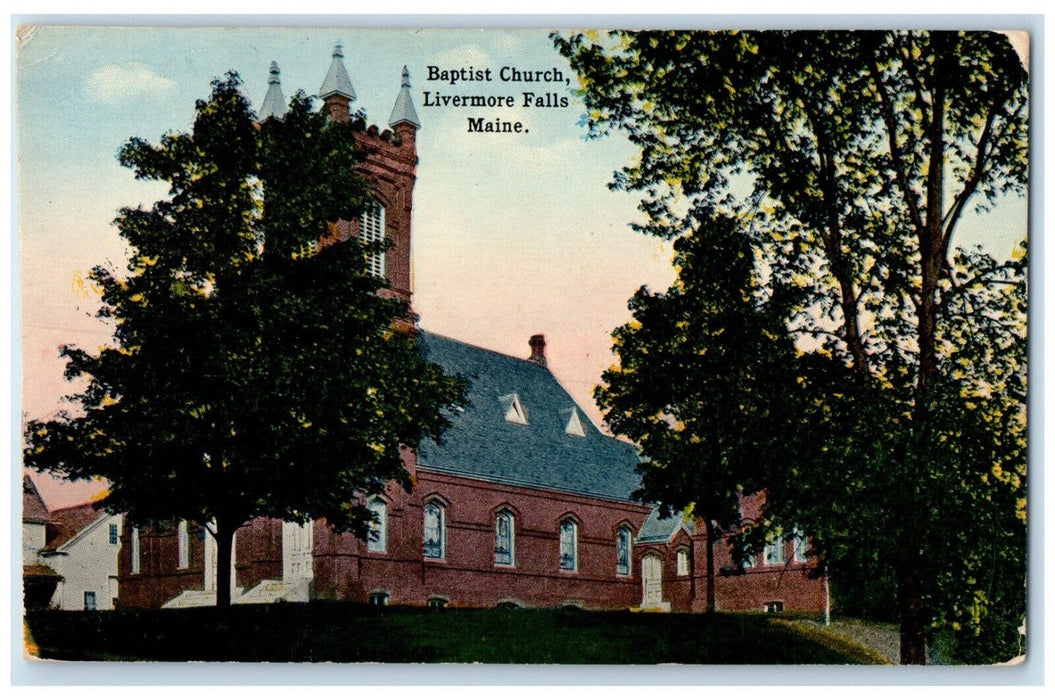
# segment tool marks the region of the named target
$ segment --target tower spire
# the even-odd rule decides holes
[[[334,47],[331,64],[319,92],[319,96],[323,99],[325,107],[331,119],[338,122],[348,122],[350,118],[350,105],[356,96],[343,61],[343,46],[338,42]]]
[[[403,66],[401,88],[396,101],[390,118],[389,125],[394,128],[401,124],[408,124],[415,128],[422,127],[416,113],[410,91],[410,76],[407,66]]]
[[[334,47],[331,64],[319,92],[319,97],[325,100],[332,96],[340,96],[352,101],[356,100],[356,95],[343,61],[344,56],[342,43],[338,42]]]
[[[272,61],[269,69],[268,88],[259,115],[259,121],[263,122],[270,118],[282,119],[288,108],[282,92],[280,81],[280,71],[277,62]]]

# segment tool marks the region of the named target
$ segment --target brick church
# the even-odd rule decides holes
[[[404,458],[415,487],[410,494],[394,484],[368,504],[378,520],[369,542],[332,531],[322,519],[303,525],[261,518],[244,525],[236,534],[231,574],[233,603],[256,603],[320,599],[427,606],[533,607],[571,605],[592,609],[699,611],[706,609],[706,541],[704,527],[681,515],[661,520],[657,508],[630,499],[639,482],[635,447],[601,433],[548,369],[544,335],[529,338],[527,358],[513,357],[431,333],[408,321],[426,358],[471,381],[466,408],[456,412],[442,443],[427,442]],[[416,176],[418,121],[406,68],[387,130],[357,120],[353,125],[366,156],[361,170],[374,186],[374,202],[357,221],[337,224],[337,235],[389,240],[392,247],[370,259],[371,269],[387,278],[389,292],[411,302],[412,199]],[[215,600],[216,552],[212,537],[201,524],[181,522],[171,528],[127,527],[120,537],[119,607],[176,607],[212,604]],[[810,574],[815,568],[802,541],[790,537],[773,542],[743,567],[734,567],[726,540],[715,546],[716,600],[718,610],[822,610],[826,602],[824,581]],[[339,45],[319,92],[331,119],[349,121],[355,94]],[[286,108],[274,62],[259,119],[282,118]],[[761,498],[743,500],[745,521],[757,516]]]

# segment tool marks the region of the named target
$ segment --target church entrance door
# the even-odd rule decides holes
[[[649,553],[642,560],[642,577],[643,593],[642,608],[657,607],[662,606],[662,558],[654,553]]]

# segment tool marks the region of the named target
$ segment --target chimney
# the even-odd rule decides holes
[[[536,334],[531,336],[529,343],[531,350],[531,354],[528,360],[543,367],[547,367],[547,362],[545,353],[546,343],[545,338],[543,334]]]

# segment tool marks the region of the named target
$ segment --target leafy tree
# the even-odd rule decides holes
[[[991,614],[1020,617],[1022,608],[996,610],[977,584],[980,564],[996,546],[1012,569],[1023,573],[1024,487],[1024,257],[1000,261],[956,248],[953,239],[966,211],[990,207],[1000,195],[1025,193],[1027,170],[1027,75],[1005,37],[991,32],[624,32],[554,36],[556,46],[578,72],[591,135],[621,129],[640,150],[639,160],[616,174],[613,187],[642,193],[643,232],[668,238],[688,235],[715,212],[737,218],[740,227],[759,241],[758,273],[771,293],[792,300],[786,322],[803,354],[799,377],[809,420],[799,433],[810,437],[792,466],[775,464],[769,479],[775,513],[810,530],[836,574],[839,558],[867,556],[896,582],[903,662],[925,663],[927,624],[945,622],[953,610],[989,608]],[[967,515],[981,504],[991,513],[989,534]],[[996,487],[984,477],[996,469],[1008,478]]]
[[[754,268],[754,250],[748,238],[739,234],[734,219],[718,218],[688,237],[675,241],[675,265],[680,272],[676,283],[664,293],[653,293],[643,286],[628,303],[634,320],[613,332],[619,363],[605,372],[595,394],[609,427],[639,444],[644,462],[639,469],[644,485],[634,496],[661,505],[664,515],[690,508],[706,527],[707,611],[715,611],[714,546],[722,530],[728,531],[740,525],[739,497],[743,487],[757,484],[757,462],[776,458],[785,442],[780,427],[792,425],[787,397],[792,394],[794,349],[783,323],[783,312],[773,300],[761,301]]]
[[[86,377],[86,389],[72,397],[80,411],[27,425],[25,463],[72,478],[102,476],[112,483],[103,505],[112,512],[127,512],[133,521],[184,519],[214,524],[219,572],[229,572],[233,533],[253,517],[266,516],[301,522],[324,517],[333,528],[366,537],[372,518],[363,501],[391,480],[410,487],[400,451],[417,446],[424,435],[438,436],[448,424],[441,411],[462,400],[464,385],[419,357],[412,334],[394,331],[394,322],[408,315],[405,303],[377,294],[384,282],[368,272],[366,256],[373,249],[355,239],[335,240],[330,225],[361,213],[369,188],[356,170],[358,159],[352,129],[312,110],[309,99],[296,95],[285,118],[257,124],[235,73],[213,82],[211,98],[198,102],[192,133],[169,133],[156,146],[134,137],[123,146],[118,159],[141,179],[169,182],[169,197],[148,208],[123,208],[115,222],[131,253],[126,276],[100,265],[91,274],[102,290],[100,317],[114,323],[114,344],[96,353],[65,347],[67,378]],[[230,605],[230,578],[218,573],[217,605]]]

